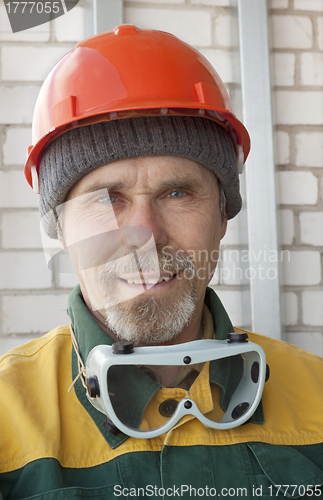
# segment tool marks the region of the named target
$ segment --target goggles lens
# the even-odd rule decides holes
[[[260,376],[260,367],[263,372],[264,361],[256,350],[243,352],[234,355],[186,366],[182,364],[153,365],[117,364],[111,366],[106,370],[107,396],[106,414],[118,428],[123,427],[128,429],[128,434],[137,437],[153,432],[157,435],[167,431],[181,419],[188,420],[196,417],[206,426],[222,428],[236,427],[245,421],[246,414],[250,418],[259,404],[264,380],[264,375]]]

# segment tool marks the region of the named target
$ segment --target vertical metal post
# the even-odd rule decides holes
[[[251,152],[246,165],[246,185],[249,241],[251,303],[252,317],[252,328],[257,332],[276,338],[281,338],[281,316],[279,270],[280,264],[280,257],[277,234],[277,214],[275,180],[275,171],[273,145],[273,132],[269,53],[267,0],[238,0],[238,8],[241,66],[241,79],[244,122],[250,134],[252,145]]]
[[[111,30],[116,26],[123,23],[123,0],[84,0],[84,33],[86,38],[98,33]]]
[[[236,116],[243,121],[242,97],[241,88],[241,63],[239,37],[238,2],[238,0],[230,0],[231,22],[232,65],[233,85],[230,92],[231,101],[233,105],[233,109]],[[242,277],[240,289],[241,301],[241,314],[242,318],[241,326],[249,330],[252,329],[250,281],[246,278],[249,266],[249,263],[240,258],[239,262],[242,272]],[[246,205],[245,201],[246,197],[245,176],[245,171],[240,177],[240,190],[243,201],[243,206],[241,211],[237,216],[239,240],[240,244],[241,255],[245,245],[241,242],[246,242],[248,238],[248,226]]]

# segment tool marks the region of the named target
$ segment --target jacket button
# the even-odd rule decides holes
[[[162,416],[167,417],[171,417],[174,413],[177,407],[178,403],[177,401],[172,399],[169,399],[162,402],[159,407],[159,411]]]

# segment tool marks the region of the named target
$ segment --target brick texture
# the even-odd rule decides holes
[[[10,208],[33,207],[38,207],[38,198],[27,184],[21,171],[17,170],[11,171],[0,171],[0,208]]]
[[[305,49],[312,47],[313,43],[313,27],[310,18],[301,16],[291,15],[278,16],[274,15],[272,20],[273,22],[273,39],[272,43],[274,48],[282,48]]]
[[[318,52],[309,53],[305,53],[301,54],[300,58],[301,82],[303,85],[314,86],[323,86],[323,54]]]
[[[305,327],[301,332],[299,331],[292,332],[290,331],[285,332],[284,337],[283,335],[283,340],[289,343],[297,346],[311,353],[319,356],[323,356],[323,339],[322,335],[318,332],[308,332]]]
[[[232,0],[190,0],[192,5],[196,5],[215,6],[230,7],[230,1]]]
[[[26,333],[33,334],[43,334],[60,325],[65,324],[69,324],[70,320],[66,312],[68,295],[64,294],[57,295],[47,294],[41,295],[28,295],[6,296],[3,299],[4,321],[3,332],[5,335],[10,334],[22,334]],[[43,313],[44,309],[47,312],[46,317]],[[19,310],[19,315],[16,314]]]
[[[321,125],[323,113],[323,91],[318,90],[314,91],[292,91],[278,90],[275,94],[276,98],[276,114],[277,124],[288,125]]]
[[[27,127],[23,128],[19,127],[8,127],[7,129],[6,136],[3,147],[3,161],[4,165],[21,165],[22,159],[26,157],[27,147],[31,145],[32,141],[31,136],[31,127]]]
[[[67,47],[23,47],[19,46],[6,46],[2,48],[1,55],[1,59],[2,79],[12,81],[43,81],[56,63],[68,52],[69,48]],[[16,61],[13,66],[12,61]]]
[[[124,16],[125,22],[134,24],[140,28],[157,29],[169,31],[181,39],[190,44],[200,47],[206,47],[211,45],[211,17],[210,13],[203,10],[180,10],[164,8],[163,9],[153,8],[145,8],[125,7],[124,12]]]
[[[272,57],[273,113],[275,120],[275,155],[278,172],[277,181],[281,207],[277,214],[280,228],[279,242],[290,257],[282,260],[282,303],[285,340],[317,354],[323,354],[322,316],[323,304],[322,254],[323,250],[323,146],[321,129],[323,118],[323,0],[268,0],[270,28],[272,39]],[[13,35],[2,3],[0,7],[0,318],[0,353],[68,321],[65,310],[69,291],[78,282],[73,274],[52,274],[47,268],[38,231],[37,197],[25,182],[22,172],[27,146],[31,144],[31,125],[33,109],[40,86],[47,72],[76,42],[83,38],[84,14],[81,1],[78,6],[55,21]],[[142,28],[160,29],[170,32],[199,49],[216,68],[230,93],[240,85],[234,79],[236,69],[233,48],[232,13],[230,0],[126,0],[124,4],[124,22],[134,23]],[[248,248],[248,230],[246,226],[245,211],[229,223],[227,233],[223,240],[222,258],[211,284],[217,291],[235,325],[249,328],[251,320],[249,282],[244,276],[248,265],[227,257]]]
[[[274,84],[284,86],[291,86],[294,84],[295,76],[295,67],[296,55],[288,53],[283,53],[279,52],[273,54],[273,60],[272,62],[275,68],[274,77]]]
[[[301,242],[307,244],[315,246],[319,246],[323,247],[323,212],[314,211],[316,212],[302,212],[299,217],[300,219],[300,238]],[[322,305],[323,308],[323,302]]]
[[[320,49],[323,50],[323,17],[319,17],[317,20],[318,36],[318,44]]]
[[[289,0],[271,0],[270,4],[271,8],[276,9],[286,9],[288,6]]]
[[[274,90],[273,96],[275,121],[277,126],[276,155],[278,166],[278,182],[280,201],[284,208],[281,212],[280,221],[281,232],[280,241],[284,249],[290,250],[291,262],[284,261],[282,283],[286,298],[283,303],[285,330],[283,339],[316,354],[322,355],[322,342],[323,278],[322,273],[323,235],[322,231],[323,223],[323,144],[322,133],[323,111],[323,15],[323,2],[319,0],[294,0],[287,3],[280,12],[274,9],[270,18],[273,47],[272,62]],[[269,8],[279,9],[275,0],[269,0]],[[294,62],[294,67],[292,72],[292,57]]]
[[[285,259],[283,263],[283,277],[285,285],[299,286],[318,285],[321,283],[321,256],[319,251],[290,251],[290,259]]]
[[[304,167],[317,167],[322,168],[323,164],[323,137],[322,132],[310,131],[312,132],[302,132],[298,133],[295,137],[296,155],[295,162],[297,166]]]
[[[40,88],[39,86],[18,86],[12,87],[0,85],[0,124],[31,124],[34,107]]]
[[[294,8],[296,9],[310,11],[318,11],[323,12],[323,4],[321,0],[294,0]]]
[[[323,322],[323,291],[304,291],[302,294],[303,316],[303,321],[305,325],[322,326]]]
[[[83,10],[80,6],[76,6],[66,14],[55,19],[53,23],[53,34],[57,42],[77,42],[84,38],[83,34],[84,32],[84,15]]]
[[[291,245],[293,242],[295,232],[294,223],[294,214],[292,210],[288,209],[284,210],[281,210],[279,216],[280,214],[280,225],[281,233],[280,238],[281,244],[286,245]]]
[[[281,171],[283,172],[279,172],[280,192],[280,200],[283,205],[314,205],[317,203],[318,195],[318,179],[310,172]]]
[[[20,251],[14,252],[8,252],[0,252],[0,267],[2,271],[0,277],[0,289],[8,290],[37,289],[46,289],[51,287],[52,279],[51,272],[47,269],[43,253],[41,251],[37,252]]]
[[[23,210],[25,211],[17,211],[4,213],[2,217],[2,246],[6,249],[21,248],[19,249],[28,248],[42,248],[42,244],[40,232],[40,228],[39,215],[38,211]]]
[[[217,71],[224,83],[228,83],[232,82],[232,64],[233,64],[232,60],[232,56],[231,52],[223,50],[218,50],[206,48],[200,50],[200,51],[212,65],[212,66],[217,68]]]
[[[279,165],[284,165],[289,163],[290,161],[290,138],[288,133],[283,131],[278,131],[275,135],[275,139],[276,143],[275,146],[276,152],[276,163]]]
[[[296,325],[298,320],[298,303],[297,296],[295,293],[291,292],[287,292],[283,294],[283,319],[284,325],[289,326]]]

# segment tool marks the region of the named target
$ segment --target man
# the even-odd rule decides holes
[[[52,257],[58,266],[68,254],[80,284],[71,294],[68,308],[72,326],[63,326],[5,355],[0,362],[1,417],[0,458],[0,499],[124,498],[130,496],[165,498],[170,496],[193,497],[322,497],[323,467],[321,426],[323,412],[321,377],[323,373],[322,360],[283,343],[249,333],[249,340],[264,347],[271,372],[260,404],[252,405],[244,401],[259,387],[261,350],[246,341],[246,333],[234,329],[219,299],[207,285],[215,270],[220,240],[225,235],[227,220],[235,216],[241,208],[238,172],[249,151],[249,134],[231,111],[229,99],[221,80],[206,60],[190,47],[169,34],[124,25],[84,41],[60,61],[45,81],[36,105],[33,127],[33,142],[26,165],[26,177],[36,190],[40,189],[40,207],[44,232],[60,241],[63,251]],[[242,343],[233,344],[234,357],[225,354],[216,359],[213,347],[191,363],[201,346],[214,337],[228,353],[227,336]],[[101,377],[100,369],[113,352],[123,354],[122,362],[114,361]],[[139,357],[148,353],[148,363]],[[179,411],[188,410],[183,419]]]

